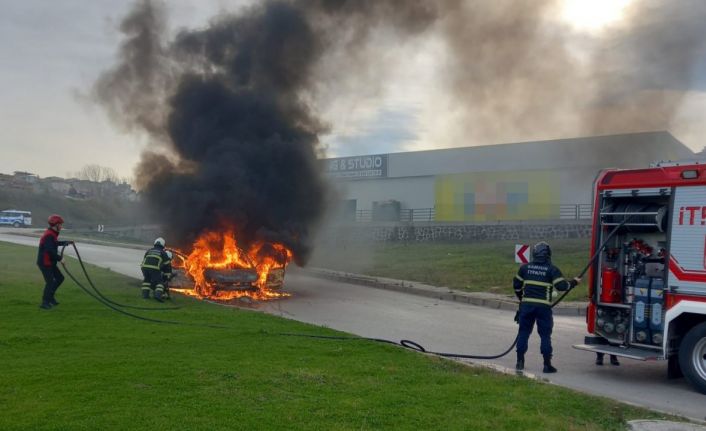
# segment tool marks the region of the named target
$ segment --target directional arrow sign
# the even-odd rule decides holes
[[[529,262],[530,254],[530,246],[523,244],[515,244],[515,262],[518,263],[524,264]]]

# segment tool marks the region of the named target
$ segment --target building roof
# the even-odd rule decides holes
[[[682,143],[666,131],[622,134],[492,145],[396,153],[388,154],[387,177],[427,176],[445,174],[471,172],[543,170],[567,170],[596,171],[603,168],[627,168],[648,167],[650,163],[662,160],[679,160],[694,158],[694,153]]]
[[[672,160],[693,157],[693,152],[667,132],[639,133],[541,141],[430,151],[400,153],[390,156],[390,176],[421,175],[419,168],[412,165],[412,170],[404,166],[420,157],[439,158],[443,163],[446,174],[452,172],[538,170],[546,170],[580,168],[584,169],[648,167],[651,162],[662,160]]]

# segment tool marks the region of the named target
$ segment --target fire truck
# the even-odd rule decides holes
[[[637,360],[666,360],[668,378],[684,376],[699,392],[706,393],[706,162],[661,162],[644,169],[619,170],[613,169],[602,171],[595,180],[591,253],[596,259],[589,272],[589,301],[586,320],[589,335],[582,344],[573,346],[578,349],[609,354]]]

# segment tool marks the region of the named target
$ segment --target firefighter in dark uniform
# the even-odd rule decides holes
[[[162,277],[162,281],[164,288],[164,295],[163,295],[165,299],[170,299],[169,287],[169,283],[175,275],[172,269],[172,263],[173,253],[167,249],[166,253],[168,260],[164,261],[161,268]]]
[[[64,282],[64,277],[56,265],[63,259],[58,251],[58,247],[67,245],[73,243],[72,241],[59,241],[58,238],[60,232],[63,227],[64,220],[61,216],[54,214],[48,218],[49,227],[44,233],[40,239],[37,258],[37,264],[45,281],[45,286],[43,292],[42,301],[40,308],[48,310],[59,304],[56,300],[55,294],[59,287]]]
[[[521,302],[518,314],[519,331],[516,350],[517,354],[516,370],[524,369],[525,354],[528,348],[528,342],[536,320],[537,330],[541,340],[540,350],[544,360],[543,373],[553,373],[558,370],[551,365],[552,353],[551,336],[553,327],[552,304],[553,290],[564,291],[571,289],[579,283],[580,279],[565,280],[560,270],[551,263],[551,247],[545,242],[539,242],[532,248],[532,261],[521,266],[513,281],[514,292]]]
[[[141,266],[143,275],[142,292],[142,297],[146,299],[150,298],[150,291],[152,291],[156,300],[161,302],[165,291],[162,271],[166,261],[171,269],[171,262],[165,250],[165,240],[161,237],[154,240],[154,246],[145,253]]]

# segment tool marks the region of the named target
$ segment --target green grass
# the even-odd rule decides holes
[[[174,311],[140,311],[141,315],[185,322],[225,325],[232,330],[158,324],[136,320],[111,311],[84,294],[68,279],[56,296],[62,304],[48,312],[37,308],[42,288],[33,248],[0,243],[0,364],[0,430],[168,430],[283,429],[290,430],[467,429],[510,430],[622,430],[627,419],[660,417],[652,412],[530,380],[423,355],[388,345],[365,341],[336,341],[278,336],[278,332],[337,334],[329,330],[251,311],[222,307],[186,298],[177,298],[182,309]],[[97,285],[116,301],[142,305],[137,281],[94,267],[88,268]]]
[[[461,290],[490,292],[502,294],[513,295],[512,280],[519,267],[514,261],[514,248],[516,241],[501,241],[497,242],[479,242],[470,244],[448,243],[395,243],[322,249],[317,251],[312,262],[313,265],[342,271],[357,272],[370,275],[414,281]],[[554,258],[552,262],[561,269],[566,277],[577,276],[589,260],[589,239],[564,239],[551,242]],[[583,300],[588,296],[585,281],[567,296],[565,300]]]

